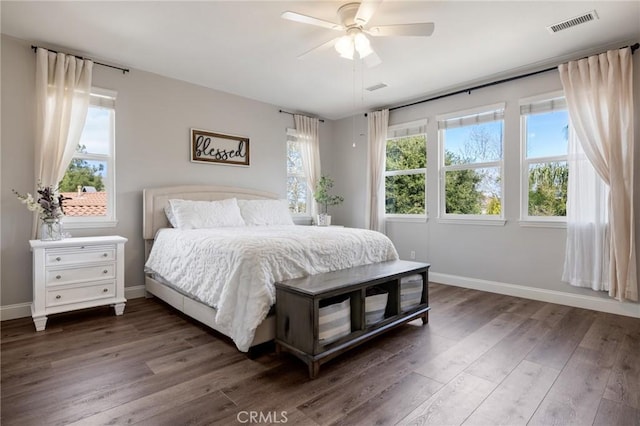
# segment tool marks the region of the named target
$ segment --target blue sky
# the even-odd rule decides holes
[[[530,115],[527,119],[527,156],[530,158],[567,154],[567,143],[565,129],[568,123],[568,112],[565,110],[547,113]]]
[[[568,114],[566,110],[547,113],[529,115],[527,119],[527,157],[533,158],[557,155],[565,155],[567,151],[567,143],[565,131],[568,121]],[[465,145],[474,126],[447,129],[446,134],[445,149],[459,155],[465,152]],[[499,147],[499,137],[501,130],[501,121],[483,123],[477,126],[492,134],[496,135],[490,146],[496,151]],[[497,158],[479,158],[475,161],[491,161]],[[506,141],[506,144],[521,143],[517,141]]]
[[[87,116],[84,129],[81,138],[80,144],[84,144],[87,148],[87,153],[100,154],[109,154],[109,137],[110,115],[110,110],[102,108],[90,107]]]
[[[468,126],[446,129],[445,145],[445,149],[461,157],[467,157],[471,156],[475,158],[474,162],[480,162],[497,160],[500,158],[502,133],[502,121],[491,121],[493,122],[484,123],[472,126]],[[478,132],[489,136],[489,142],[486,147],[488,149],[478,149],[479,152],[474,152],[473,148],[477,145],[472,137],[474,132]]]
[[[87,153],[109,155],[109,140],[110,110],[96,107],[90,107],[88,112],[80,142],[81,145],[85,145],[87,149]],[[106,162],[98,161],[87,161],[90,165],[98,167],[101,163],[104,168],[100,175],[106,176],[107,170],[107,166]]]

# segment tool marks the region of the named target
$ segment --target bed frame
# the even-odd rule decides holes
[[[165,214],[164,209],[170,199],[179,199],[203,201],[221,200],[230,198],[245,199],[278,199],[277,194],[268,192],[227,186],[193,185],[184,185],[143,189],[143,236],[145,244],[145,263],[151,250],[156,233],[159,229],[171,227]],[[223,334],[215,320],[216,310],[208,305],[193,299],[154,279],[149,275],[145,273],[145,287],[147,294],[155,296],[192,318]],[[275,336],[275,316],[270,314],[256,329],[252,347],[273,340]]]

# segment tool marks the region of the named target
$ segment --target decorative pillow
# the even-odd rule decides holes
[[[180,229],[194,229],[239,226],[246,226],[240,212],[236,198],[218,201],[198,201],[175,199],[169,200],[169,205],[176,223],[176,227]]]
[[[238,200],[238,203],[242,217],[247,225],[252,226],[275,225],[295,225],[288,208],[287,200]]]

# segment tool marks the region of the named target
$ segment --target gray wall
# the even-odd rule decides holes
[[[93,86],[117,91],[116,110],[116,151],[117,227],[71,231],[74,236],[118,234],[127,237],[125,283],[128,287],[143,285],[142,188],[178,184],[207,184],[232,185],[270,191],[286,197],[286,127],[293,127],[292,116],[278,113],[278,107],[133,69],[126,74],[105,67],[94,66]],[[28,242],[31,236],[31,215],[11,192],[12,188],[22,192],[31,192],[34,187],[34,99],[35,57],[29,43],[2,35],[1,82],[2,86],[1,115],[2,128],[1,163],[1,279],[0,306],[31,302],[31,260]],[[189,131],[191,127],[250,137],[251,147],[251,164],[250,168],[193,163],[189,162]],[[332,121],[320,124],[321,156],[331,154],[327,147],[332,137]]]
[[[427,222],[387,222],[385,229],[397,248],[401,258],[409,259],[411,250],[416,252],[416,259],[431,263],[433,272],[461,277],[570,293],[606,297],[604,293],[573,287],[560,281],[563,266],[566,232],[564,228],[540,228],[524,227],[519,224],[520,186],[520,136],[519,99],[562,89],[558,73],[553,71],[475,91],[392,111],[390,115],[390,125],[427,118],[428,169],[427,174],[427,205],[429,218]],[[438,223],[438,209],[437,130],[436,115],[506,101],[505,122],[505,168],[504,209],[506,226],[486,226]],[[355,149],[351,148],[353,117],[336,121],[334,129],[335,154],[333,168],[337,182],[336,192],[345,196],[345,204],[334,211],[334,222],[350,226],[364,227],[366,175],[366,143],[359,143]],[[640,55],[635,54],[634,64],[636,109],[640,104]],[[636,223],[640,223],[640,173],[636,173],[635,180],[636,195],[635,200]],[[636,118],[636,141],[640,140],[640,124]],[[640,149],[636,143],[636,164],[640,164]],[[640,227],[636,227],[637,241],[640,241]],[[355,120],[364,120],[360,115]]]
[[[428,204],[430,219],[425,223],[388,222],[387,229],[402,258],[408,259],[410,251],[416,251],[416,259],[431,262],[433,272],[564,292],[595,295],[600,293],[572,287],[560,281],[565,241],[565,229],[527,228],[519,226],[519,130],[518,99],[561,89],[557,73],[551,72],[537,76],[392,112],[390,118],[391,125],[428,117]],[[142,188],[174,184],[204,183],[250,187],[285,194],[285,128],[294,126],[291,116],[278,113],[278,107],[135,70],[125,75],[117,71],[95,66],[93,85],[118,91],[116,114],[116,146],[117,228],[73,230],[74,236],[118,234],[130,238],[126,248],[126,287],[143,285],[142,194]],[[437,171],[434,161],[438,157],[435,115],[502,101],[507,101],[505,154],[506,162],[505,212],[507,223],[504,227],[440,224],[437,220]],[[0,306],[31,302],[31,259],[27,241],[31,235],[31,216],[11,192],[12,188],[22,192],[31,191],[34,186],[33,136],[35,56],[26,42],[2,36],[1,87],[1,205]],[[345,196],[344,205],[330,208],[334,223],[364,228],[366,192],[366,119],[359,115],[334,122],[328,121],[320,125],[322,170],[336,181],[336,193]],[[191,127],[249,136],[251,140],[251,167],[247,168],[191,163],[188,158],[188,134]],[[640,54],[634,56],[636,100],[640,100]],[[636,223],[640,223],[640,198],[636,189]],[[636,122],[636,140],[640,140],[640,123]],[[636,148],[636,163],[640,165],[640,149]],[[636,173],[636,188],[640,188],[640,173]],[[639,225],[635,231],[640,242]]]

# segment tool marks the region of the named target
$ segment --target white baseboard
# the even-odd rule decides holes
[[[139,285],[137,286],[133,286],[125,287],[125,298],[128,299],[132,299],[145,297],[145,286],[143,285]]]
[[[621,303],[613,299],[607,299],[600,297],[576,294],[498,282],[458,276],[433,272],[429,272],[429,280],[433,282],[490,292],[576,307],[632,317],[640,318],[640,304],[625,302]],[[0,321],[27,317],[31,316],[30,302],[0,307]],[[145,297],[145,285],[125,287],[125,298],[130,299]]]
[[[28,303],[23,303],[4,306],[0,306],[0,321],[2,321],[20,318],[27,317],[31,316],[31,309],[30,311],[31,302],[26,302]]]
[[[22,318],[31,316],[31,301],[26,303],[22,303],[4,306],[0,306],[0,321]],[[125,287],[125,299],[131,299],[145,297],[145,285],[140,285],[138,286],[133,286]]]
[[[465,277],[458,276],[433,272],[429,272],[429,281],[466,288],[536,300],[615,314],[633,317],[640,318],[640,304],[628,302],[620,302],[614,299],[609,299],[596,296],[591,296],[525,286]]]

